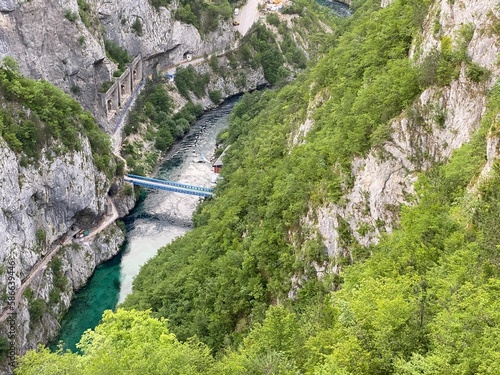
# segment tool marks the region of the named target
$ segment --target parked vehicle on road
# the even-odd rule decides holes
[[[89,230],[81,230],[73,237],[77,238],[81,238],[87,236],[89,234]]]

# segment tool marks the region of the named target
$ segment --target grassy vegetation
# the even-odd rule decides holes
[[[136,18],[133,24],[132,23],[132,28],[134,31],[138,36],[142,36],[143,34],[143,27],[142,22],[140,18]]]
[[[33,351],[21,359],[16,375],[50,374],[63,370],[71,372],[82,367],[82,374],[114,371],[135,374],[160,374],[177,359],[180,373],[216,375],[273,374],[329,374],[352,375],[393,374],[490,374],[500,370],[498,357],[500,317],[498,306],[498,293],[500,286],[500,261],[498,255],[500,215],[500,165],[497,161],[489,178],[480,183],[477,191],[468,191],[469,182],[477,180],[485,160],[486,138],[489,128],[497,132],[495,119],[500,112],[500,86],[493,89],[481,127],[470,142],[455,152],[449,162],[435,167],[420,176],[417,186],[418,205],[403,208],[400,228],[382,238],[379,244],[370,248],[370,255],[344,270],[341,290],[329,292],[329,279],[305,278],[295,300],[275,300],[272,307],[262,306],[262,321],[253,323],[252,328],[238,346],[231,346],[214,358],[209,355],[209,348],[193,337],[182,344],[177,339],[203,323],[213,336],[216,329],[222,329],[221,313],[230,308],[245,308],[244,299],[233,299],[242,291],[250,296],[247,304],[266,291],[258,286],[263,282],[272,283],[264,258],[256,259],[250,253],[253,249],[270,258],[268,243],[253,243],[230,235],[235,230],[241,232],[244,223],[236,217],[245,206],[239,206],[226,215],[234,221],[222,222],[220,217],[213,217],[215,201],[211,210],[201,209],[197,217],[199,227],[159,255],[170,260],[167,264],[156,258],[149,262],[136,283],[144,294],[146,284],[155,284],[145,300],[135,294],[127,301],[150,307],[159,315],[169,310],[197,317],[187,326],[178,327],[175,314],[169,313],[169,322],[135,310],[105,313],[103,323],[93,332],[87,332],[79,345],[84,355],[53,353],[43,348],[37,353]],[[175,288],[182,288],[181,293],[190,293],[188,299],[165,301],[165,293],[175,293]],[[129,358],[133,358],[138,370],[130,372]],[[233,338],[245,328],[240,320]],[[229,310],[222,317],[227,319],[236,310]],[[223,295],[223,299],[213,298],[217,290]],[[171,276],[182,265],[182,274]],[[201,301],[212,304],[200,308]],[[285,256],[282,252],[277,260],[283,261]],[[213,232],[203,231],[208,226]],[[311,253],[317,253],[312,244]],[[246,235],[255,236],[254,230]]]
[[[170,148],[177,139],[184,135],[189,128],[190,123],[194,121],[203,111],[201,107],[190,102],[176,114],[173,114],[173,103],[164,86],[165,82],[161,80],[147,82],[145,88],[141,93],[137,100],[133,110],[129,113],[126,124],[124,128],[124,134],[127,136],[134,134],[141,134],[142,138],[153,143],[155,150],[151,153],[143,154],[144,145],[137,141],[133,143],[126,142],[122,148],[122,156],[126,158],[128,167],[133,170],[133,173],[140,174],[147,173],[156,163],[159,156]]]
[[[318,205],[325,201],[338,201],[351,183],[350,167],[352,158],[368,151],[379,135],[376,130],[409,105],[419,92],[418,71],[406,58],[413,35],[421,27],[414,16],[420,12],[421,2],[396,1],[394,6],[377,11],[377,18],[372,13],[372,2],[368,1],[330,51],[311,71],[277,92],[260,92],[245,96],[234,109],[226,142],[231,145],[223,171],[224,180],[217,186],[217,201],[205,203],[195,218],[197,229],[175,242],[147,264],[135,280],[135,292],[125,304],[139,308],[152,308],[155,315],[168,317],[173,331],[182,340],[195,335],[217,351],[229,342],[239,343],[254,321],[263,319],[269,302],[285,299],[291,287],[290,278],[295,273],[314,280],[315,270],[296,254],[296,248],[311,247],[309,253],[322,259],[321,253],[304,239],[295,241],[294,248],[286,238],[300,227],[300,219],[311,205]],[[304,122],[310,100],[321,92],[328,92],[330,99],[317,109],[314,118],[317,126],[310,133],[305,144],[289,149],[289,134],[294,127]],[[258,25],[256,34],[250,37],[263,55],[274,48],[264,27]],[[274,65],[277,58],[275,54],[269,54],[268,77],[279,77],[280,68]],[[324,287],[313,284],[299,293],[302,299]],[[212,311],[207,317],[205,310]]]
[[[78,18],[78,14],[75,12],[69,11],[71,10],[66,10],[64,16],[65,14],[65,18],[69,20],[71,22],[75,22]]]
[[[127,66],[132,60],[127,51],[115,42],[111,40],[105,40],[105,48],[107,57],[112,61],[118,64],[118,70],[113,73],[114,76],[117,77],[121,76],[125,70]]]
[[[163,373],[154,364],[179,358],[179,369],[187,363],[186,356],[198,359],[187,373],[220,374],[333,374],[337,375],[494,374],[500,372],[500,318],[498,296],[500,289],[500,192],[500,162],[496,161],[488,179],[477,182],[486,158],[486,141],[489,134],[499,135],[500,85],[493,87],[481,126],[470,142],[454,152],[449,162],[438,164],[419,176],[412,206],[400,209],[400,226],[382,237],[379,244],[361,248],[354,239],[346,218],[337,215],[340,250],[353,256],[330,259],[317,231],[304,228],[303,216],[320,206],[336,202],[341,208],[353,182],[352,158],[363,156],[389,138],[389,121],[403,112],[412,115],[412,105],[418,94],[430,84],[447,85],[456,75],[456,67],[466,65],[469,80],[480,83],[488,78],[488,72],[469,62],[460,42],[455,49],[445,36],[435,62],[418,66],[407,58],[413,38],[419,33],[430,1],[395,0],[392,5],[381,10],[379,0],[357,0],[352,6],[357,12],[338,30],[326,55],[291,84],[276,90],[246,94],[232,112],[229,129],[218,138],[230,144],[216,191],[216,199],[205,201],[194,214],[195,229],[161,250],[141,270],[134,282],[134,291],[122,305],[131,311],[105,314],[105,323],[83,340],[84,356],[30,353],[20,366],[18,375],[54,362],[69,372],[81,362],[101,366],[99,372],[110,371],[132,373],[125,358],[137,356],[138,373]],[[259,25],[251,47],[238,53],[259,56],[257,64],[265,60],[264,43],[273,51],[279,47]],[[291,136],[309,115],[314,102],[314,126],[303,142],[291,148]],[[327,259],[343,266],[342,274],[317,274]],[[282,66],[266,60],[268,76],[279,82]],[[144,332],[149,326],[166,335],[168,340]],[[443,127],[445,115],[437,113],[437,124]],[[470,36],[470,28],[463,28],[464,41]],[[147,347],[138,337],[151,337]],[[152,317],[134,309],[150,309]],[[166,343],[173,345],[169,353],[164,352]],[[214,357],[205,356],[209,348]]]
[[[100,31],[101,25],[96,11],[92,4],[84,0],[77,0],[80,18],[83,24],[91,31],[97,32]]]
[[[17,71],[15,62],[7,57],[0,68],[0,95],[4,104],[0,111],[0,134],[12,150],[21,155],[23,164],[38,162],[43,151],[56,154],[82,150],[82,136],[89,138],[93,158],[97,167],[111,177],[114,172],[114,166],[109,137],[97,126],[91,114],[83,111],[80,105],[61,90],[44,81],[36,81],[24,77]]]
[[[54,288],[50,292],[49,297],[49,301],[54,304],[60,303],[60,295],[66,288],[68,284],[68,280],[62,271],[62,261],[60,257],[54,257],[50,263],[50,268],[52,272],[53,282]]]
[[[215,104],[219,104],[222,100],[222,94],[219,90],[209,91],[208,95],[211,101]]]
[[[175,13],[175,18],[180,21],[186,23],[191,24],[197,28],[201,34],[205,34],[214,31],[218,28],[220,20],[228,20],[232,15],[232,8],[230,4],[233,1],[222,0],[218,0],[211,2],[181,0],[177,10]],[[157,9],[161,7],[171,8],[172,0],[150,0],[151,4]]]
[[[178,67],[176,70],[174,80],[178,90],[180,94],[184,97],[189,100],[190,99],[189,95],[190,91],[194,93],[196,97],[200,98],[206,94],[206,88],[210,80],[209,74],[198,74],[192,66],[185,67]]]
[[[99,90],[100,93],[106,93],[111,87],[114,83],[115,82],[109,81],[105,81],[102,85],[100,89]]]

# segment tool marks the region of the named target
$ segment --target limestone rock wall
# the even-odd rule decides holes
[[[104,38],[112,40],[127,50],[131,56],[142,55],[145,61],[144,75],[151,74],[152,69],[166,67],[184,60],[184,56],[188,52],[195,56],[201,56],[231,48],[235,42],[235,34],[231,23],[220,21],[218,31],[202,36],[195,27],[174,20],[173,15],[176,4],[172,2],[172,9],[161,8],[157,10],[151,6],[149,0],[85,0],[89,8],[84,21],[80,16],[77,0],[2,0],[0,4],[0,59],[6,56],[11,56],[19,63],[22,73],[36,79],[44,79],[56,85],[72,96],[95,115],[102,127],[109,131],[113,130],[113,125],[108,123],[100,101],[99,90],[106,81],[113,80],[113,73],[118,67],[107,58],[104,46]],[[141,25],[139,30],[133,27],[138,21]]]
[[[237,70],[231,71],[228,59],[224,56],[218,58],[221,69],[227,71],[226,75],[214,74],[208,63],[203,63],[196,66],[195,69],[198,74],[209,74],[211,79],[207,86],[206,92],[217,91],[221,93],[223,99],[245,92],[249,92],[263,85],[267,84],[263,71],[261,67],[255,69],[239,67]],[[208,96],[209,95],[199,98],[192,94],[191,99],[192,101],[201,105],[205,109],[211,109],[220,103],[213,103]]]
[[[106,196],[110,181],[94,166],[88,140],[82,139],[82,150],[59,155],[45,149],[38,163],[22,167],[18,155],[11,151],[0,137],[0,268],[0,298],[1,314],[7,309],[7,289],[9,277],[13,277],[14,291],[18,290],[33,268],[47,255],[54,245],[58,245],[77,230],[94,226],[112,210]],[[52,259],[59,259],[59,272],[51,262],[37,274],[26,289],[16,309],[16,350],[19,355],[57,335],[60,327],[58,321],[68,308],[75,290],[83,286],[92,274],[96,266],[116,254],[124,238],[123,232],[113,225],[89,241],[74,240],[59,249]],[[8,325],[5,321],[0,326],[0,335],[5,337]],[[5,268],[8,263],[14,264],[14,273],[9,275]],[[39,300],[37,313],[33,308],[35,300]],[[9,369],[5,366],[4,373],[9,373]]]
[[[150,70],[156,64],[159,69],[184,60],[184,54],[189,53],[196,57],[215,52],[221,52],[232,47],[235,41],[235,34],[229,22],[220,21],[218,31],[202,36],[194,26],[174,20],[175,2],[170,10],[161,6],[158,10],[151,6],[149,0],[130,0],[125,2],[118,0],[95,0],[100,19],[105,28],[106,37],[117,42],[134,55],[141,53]],[[141,25],[142,32],[138,32],[133,26],[137,23]]]
[[[9,254],[19,261],[19,276],[24,277],[31,267],[47,249],[48,244],[56,241],[74,225],[84,229],[97,222],[106,211],[105,198],[108,182],[105,176],[98,172],[93,164],[90,147],[85,139],[83,151],[56,156],[46,151],[37,165],[22,167],[18,156],[7,147],[3,140],[0,140],[0,210],[0,241],[3,250],[0,254],[0,260],[4,261]],[[0,276],[1,281],[4,276]]]
[[[77,0],[34,0],[30,1],[11,0],[6,2],[9,6],[0,7],[0,59],[8,55],[14,58],[20,66],[22,73],[36,79],[44,79],[54,84],[73,96],[88,109],[100,116],[100,108],[98,101],[98,89],[103,82],[109,79],[115,65],[107,61],[102,41],[97,31],[92,32],[84,25],[78,16],[78,9]],[[68,19],[69,15],[76,17],[73,22]]]
[[[339,227],[346,222],[350,231],[360,245],[376,243],[382,232],[390,232],[399,218],[399,209],[401,205],[409,202],[408,197],[414,193],[414,185],[418,173],[427,169],[436,162],[448,159],[454,150],[470,140],[471,134],[479,127],[481,118],[485,110],[487,91],[496,81],[500,74],[496,61],[500,51],[498,39],[490,30],[492,22],[499,16],[495,0],[478,1],[468,0],[453,2],[442,0],[433,3],[421,37],[413,46],[410,57],[416,60],[422,59],[434,49],[439,48],[442,36],[450,36],[454,44],[458,43],[460,30],[465,25],[474,25],[474,33],[466,49],[471,61],[489,70],[492,74],[486,82],[474,83],[467,77],[467,68],[464,62],[458,78],[445,87],[431,86],[422,93],[409,111],[394,119],[391,125],[392,139],[379,148],[373,150],[367,157],[355,159],[352,166],[353,186],[344,196],[341,204],[328,204],[309,212],[302,222],[304,228],[316,228],[321,234],[329,256],[335,259],[339,256],[349,256],[339,237]],[[338,263],[334,261],[327,264],[314,265],[319,276],[326,270],[338,272]],[[309,119],[297,132],[302,135],[313,125]],[[293,139],[296,145],[301,139]],[[437,22],[441,26],[437,33]]]

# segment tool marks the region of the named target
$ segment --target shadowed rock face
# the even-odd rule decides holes
[[[0,60],[7,56],[13,57],[24,75],[37,79],[43,79],[63,89],[94,114],[103,128],[111,129],[102,111],[99,91],[102,83],[113,79],[112,74],[118,68],[106,56],[101,27],[104,27],[105,38],[113,40],[128,51],[131,56],[140,54],[145,58],[144,75],[155,64],[166,66],[181,60],[184,52],[189,50],[196,56],[223,50],[235,41],[232,26],[223,24],[218,32],[201,37],[195,27],[176,22],[166,8],[158,10],[151,7],[148,0],[88,0],[91,22],[85,25],[80,17],[77,0],[0,0]],[[54,243],[58,244],[63,237],[74,228],[86,228],[94,225],[108,213],[107,196],[109,181],[94,166],[88,141],[83,139],[83,150],[55,156],[43,156],[38,165],[21,167],[19,158],[0,137],[0,261],[11,259],[15,262],[15,283],[18,288]],[[50,302],[56,284],[55,275],[50,265],[32,280],[33,299],[42,299],[48,306],[45,314],[35,321],[30,317],[28,298],[21,298],[17,311],[17,346],[20,354],[55,336],[59,329],[58,318],[69,306],[74,289],[83,287],[97,265],[115,255],[124,236],[116,226],[112,226],[91,240],[74,243],[59,251],[56,256],[62,260],[61,271],[68,282],[64,290],[60,292],[57,302]],[[134,195],[126,196],[120,191],[114,191],[113,201],[117,204],[120,215],[125,215],[134,204]],[[0,272],[0,294],[6,290],[7,275]],[[142,24],[142,36],[133,31],[132,25],[139,18]],[[0,335],[4,334],[6,327],[0,325]],[[9,370],[0,364],[0,372]]]
[[[11,151],[0,137],[0,263],[14,262],[14,282],[16,290],[47,253],[76,229],[94,225],[108,212],[106,198],[109,181],[93,164],[89,142],[83,138],[81,151],[68,152],[62,155],[55,155],[44,151],[38,163],[24,167],[20,165],[20,156]],[[44,300],[45,312],[36,319],[30,316],[28,298],[22,297],[16,311],[16,342],[17,354],[22,354],[28,349],[36,347],[38,342],[45,342],[58,333],[59,327],[58,318],[69,306],[74,289],[83,286],[98,264],[116,254],[123,239],[123,234],[115,225],[87,243],[81,242],[66,246],[58,251],[55,256],[61,260],[61,274],[67,281],[65,286],[57,292],[59,297],[56,302],[51,294],[56,288],[56,277],[50,264],[39,272],[27,289],[33,291],[33,299]],[[0,275],[0,294],[5,295],[9,275],[5,272]],[[4,336],[7,328],[5,323],[0,325],[0,335]],[[0,364],[0,373],[12,373],[8,369]],[[0,302],[1,312],[5,311],[5,302],[3,298]]]
[[[0,12],[12,12],[16,7],[16,1],[14,0],[0,0]]]
[[[100,112],[97,105],[99,83],[109,79],[114,67],[105,63],[106,57],[102,41],[94,36],[83,24],[78,17],[78,6],[76,0],[65,1],[51,0],[34,0],[19,4],[9,13],[0,13],[0,59],[7,55],[13,57],[18,63],[23,74],[36,79],[44,79],[71,94],[86,108],[99,116]],[[70,21],[66,15],[72,14],[76,17],[75,21]]]
[[[16,4],[15,0],[0,0],[0,12],[7,12],[5,13],[12,12],[15,8],[16,10]]]

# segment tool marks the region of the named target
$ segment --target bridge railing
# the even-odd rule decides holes
[[[164,180],[152,178],[141,176],[131,174],[127,174],[127,177],[138,180],[141,180],[154,182],[166,185],[174,186],[187,189],[210,192],[214,191],[212,190],[214,189],[205,187],[195,186]]]
[[[130,181],[137,185],[155,189],[159,189],[169,191],[198,196],[203,197],[211,197],[213,193],[206,191],[201,191],[193,189],[183,188],[172,186],[151,181],[139,180],[135,179]]]

